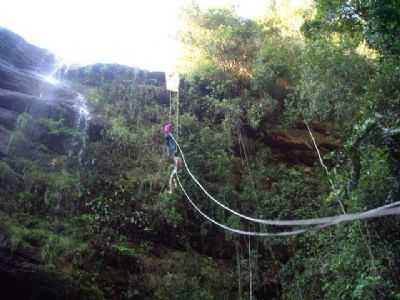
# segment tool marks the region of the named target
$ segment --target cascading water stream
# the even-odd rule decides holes
[[[75,105],[76,105],[76,109],[78,113],[76,128],[78,128],[80,132],[81,142],[80,148],[78,152],[78,158],[79,166],[83,168],[83,156],[86,149],[87,142],[88,130],[90,118],[90,114],[88,109],[87,102],[85,98],[82,94],[78,94]]]
[[[82,194],[81,184],[82,178],[82,171],[84,167],[84,156],[87,144],[88,131],[90,118],[90,113],[88,107],[86,98],[80,93],[75,93],[76,96],[74,97],[72,106],[76,113],[74,126],[79,132],[79,141],[77,141],[71,145],[75,149],[71,152],[77,155],[77,175],[79,179],[78,189],[80,197]],[[62,64],[58,64],[56,68],[50,75],[46,77],[46,81],[52,84],[60,84],[69,89],[68,85],[64,79],[68,76],[69,65]]]
[[[80,139],[78,149],[72,152],[77,153],[77,157],[79,168],[83,168],[83,158],[87,143],[88,128],[89,128],[90,113],[88,107],[86,98],[80,93],[76,93],[76,95],[72,101],[74,110],[76,111],[75,124],[74,123],[75,128],[79,131],[80,135]],[[65,64],[60,61],[55,67],[51,73],[43,77],[44,80],[54,86],[59,85],[63,86],[65,88],[69,88],[64,79],[67,75],[70,66]],[[39,94],[42,95],[42,93]]]

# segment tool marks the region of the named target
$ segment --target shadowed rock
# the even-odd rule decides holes
[[[14,112],[9,110],[4,109],[0,107],[0,125],[3,125],[5,128],[10,129],[10,130],[15,128],[15,126],[17,119],[17,113]]]
[[[6,61],[13,66],[19,69],[44,74],[51,72],[54,68],[56,61],[54,55],[47,51],[31,44],[27,42],[21,37],[14,33],[4,28],[0,27],[0,59]]]
[[[71,69],[66,73],[66,77],[71,80],[75,80],[88,85],[97,86],[114,81],[131,81],[140,84],[145,84],[163,87],[165,87],[165,72],[151,72],[127,66],[115,64],[95,64],[93,65]]]
[[[280,131],[273,131],[268,133],[264,133],[263,142],[269,146],[277,156],[281,159],[291,164],[303,164],[312,166],[319,159],[312,140],[307,129],[303,128],[301,129],[294,128]],[[313,134],[321,154],[324,155],[339,147],[341,144],[340,140],[327,134],[315,131]]]
[[[39,118],[50,118],[57,119],[64,118],[70,126],[74,125],[76,117],[76,112],[73,107],[74,98],[63,98],[54,96],[54,99],[45,99],[23,93],[0,89],[0,107],[5,115],[8,110],[8,115],[15,114],[28,113],[34,117]]]
[[[33,247],[12,247],[7,231],[0,225],[0,279],[1,299],[14,300],[21,300],[25,299],[36,300],[68,300],[99,299],[99,296],[89,290],[82,290],[79,285],[71,279],[54,272],[48,271],[41,260],[40,250]]]
[[[10,131],[9,131],[1,126],[0,127],[0,158],[6,156],[8,151],[8,146],[11,134]]]

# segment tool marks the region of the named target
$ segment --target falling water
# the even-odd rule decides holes
[[[40,76],[44,79],[43,80],[53,85],[57,85],[61,84],[60,80],[62,79],[63,72],[61,71],[65,69],[65,65],[63,64],[62,60],[58,59],[58,60],[52,71],[49,74],[43,75]]]
[[[77,150],[78,159],[79,167],[82,168],[83,166],[83,158],[87,143],[87,136],[89,124],[90,116],[89,112],[86,98],[81,94],[77,92],[77,96],[73,100],[73,108],[76,110],[75,128],[79,130],[80,134],[79,150]],[[42,77],[45,81],[55,86],[57,85],[61,85],[68,88],[68,86],[63,79],[67,76],[70,66],[62,63],[63,62],[59,61],[51,73]],[[43,94],[41,92],[40,96]]]
[[[76,99],[75,106],[75,107],[78,113],[76,128],[78,128],[80,132],[81,142],[80,148],[78,152],[78,158],[79,166],[82,167],[83,165],[83,156],[86,149],[88,132],[89,122],[90,118],[90,114],[87,106],[87,102],[84,96],[80,94],[79,93]]]
[[[82,172],[84,169],[84,157],[86,149],[87,143],[89,123],[90,119],[90,115],[88,107],[86,98],[78,92],[73,102],[73,107],[76,112],[75,125],[74,123],[75,128],[79,131],[79,141],[75,144],[79,147],[72,152],[77,154],[77,164],[78,162],[77,174],[80,183],[77,185],[79,195],[82,196],[83,192],[82,187]],[[62,80],[67,77],[69,69],[69,65],[60,65],[52,74],[57,77],[56,82],[66,85],[65,81]]]
[[[75,127],[79,130],[80,134],[80,143],[78,153],[78,165],[79,163],[78,171],[78,175],[80,183],[79,182],[78,187],[79,195],[82,196],[82,184],[81,186],[82,178],[82,171],[84,167],[84,162],[83,158],[85,153],[87,142],[89,122],[90,118],[90,114],[87,105],[86,98],[82,94],[78,93],[74,106],[78,114],[76,119],[76,123]]]

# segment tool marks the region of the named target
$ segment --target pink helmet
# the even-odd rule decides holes
[[[171,121],[169,121],[164,124],[163,123],[162,130],[165,135],[168,135],[172,133],[174,125],[173,124]]]

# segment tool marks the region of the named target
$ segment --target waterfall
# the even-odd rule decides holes
[[[83,193],[82,186],[82,172],[85,166],[84,159],[87,144],[89,124],[91,117],[88,107],[87,99],[81,93],[74,91],[68,84],[67,80],[66,80],[70,66],[65,64],[58,64],[55,70],[48,76],[44,79],[49,83],[55,85],[59,85],[71,91],[72,90],[75,96],[72,100],[72,109],[76,112],[73,127],[78,130],[79,134],[78,138],[71,144],[71,149],[70,153],[73,154],[73,159],[77,164],[76,172],[80,182],[77,186],[78,192],[81,197]]]
[[[78,158],[79,166],[82,167],[83,165],[83,156],[86,149],[88,132],[90,118],[90,114],[88,108],[86,99],[82,94],[78,93],[75,104],[75,107],[78,113],[76,128],[78,128],[80,132],[81,142],[80,148],[78,152]]]
[[[61,71],[65,69],[65,65],[62,61],[61,59],[58,59],[52,71],[48,74],[44,75],[40,75],[44,81],[49,83],[53,85],[57,85],[61,84],[60,80],[62,79],[63,72]]]
[[[90,117],[90,113],[88,107],[86,98],[81,94],[74,91],[75,96],[72,100],[72,106],[76,113],[76,115],[74,127],[80,132],[79,137],[80,139],[78,149],[72,152],[77,153],[77,158],[80,168],[84,167],[83,166],[83,158],[87,143],[87,139]],[[66,76],[67,77],[70,66],[66,64],[59,60],[55,67],[48,75],[42,76],[43,80],[50,84],[54,86],[60,86],[60,88],[65,88],[69,90],[73,90],[69,86],[65,81]]]

